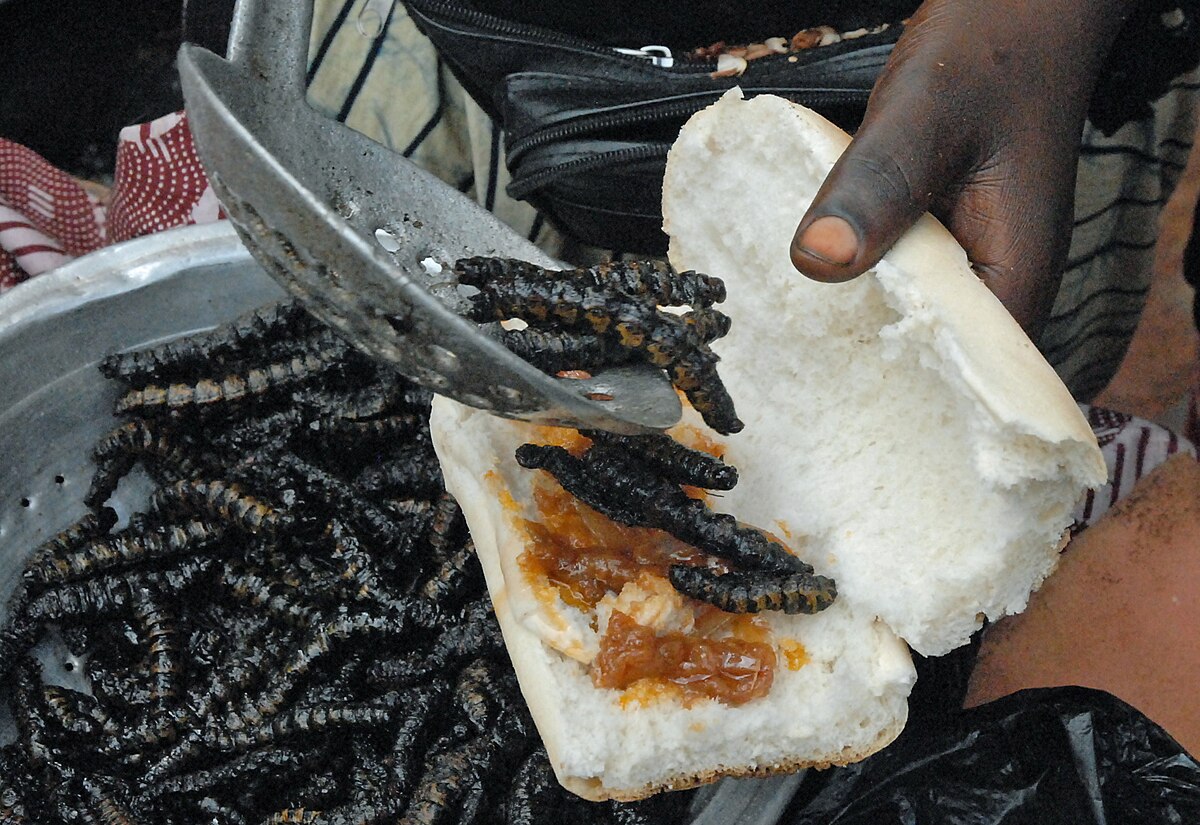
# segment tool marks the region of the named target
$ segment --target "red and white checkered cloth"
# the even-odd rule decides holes
[[[77,181],[28,148],[0,138],[0,292],[105,245],[181,225],[210,222],[223,217],[217,199],[209,187],[196,153],[184,113],[180,112],[122,130],[117,151],[113,190],[107,206]]]
[[[0,138],[0,291],[6,290],[27,278],[55,268],[72,259],[102,246],[105,242],[104,222],[105,210],[96,198],[71,177],[54,167],[31,150]]]
[[[175,113],[146,124],[128,127],[121,132],[111,199],[106,209],[81,184],[28,149],[0,138],[0,291],[104,245],[182,225],[211,222],[225,217],[202,171],[184,113]],[[1196,453],[1193,444],[1200,435],[1200,409],[1194,395],[1187,439],[1151,422],[1095,407],[1085,409],[1109,466],[1109,482],[1104,488],[1089,492],[1076,510],[1077,531],[1092,523],[1133,489],[1134,483],[1177,452]]]

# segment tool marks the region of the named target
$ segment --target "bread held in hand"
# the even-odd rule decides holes
[[[438,397],[431,428],[447,486],[464,509],[522,689],[561,783],[585,798],[632,799],[729,775],[752,775],[860,760],[891,742],[904,725],[914,674],[907,646],[929,656],[944,653],[967,641],[982,619],[1017,612],[1054,565],[1073,506],[1085,487],[1102,483],[1106,472],[1090,428],[1060,381],[998,301],[973,274],[961,249],[933,218],[923,218],[869,274],[844,284],[820,284],[797,275],[788,258],[789,241],[800,217],[849,138],[818,115],[777,97],[744,99],[735,91],[688,121],[671,152],[664,187],[664,213],[672,264],[723,278],[732,330],[712,345],[745,429],[719,437],[693,415],[672,431],[679,441],[720,453],[741,475],[734,489],[707,498],[711,507],[778,536],[793,552],[838,584],[834,605],[810,616],[768,612],[718,621],[650,573],[590,603],[549,580],[530,552],[549,529],[591,530],[601,517],[570,506],[549,474],[519,467],[514,454],[523,443],[571,443],[571,433],[497,418]],[[698,694],[677,676],[646,677],[622,687],[598,686],[597,657],[610,639],[617,615],[634,621],[652,637],[752,641],[770,665],[768,690],[748,701]],[[593,542],[651,541],[598,527]]]

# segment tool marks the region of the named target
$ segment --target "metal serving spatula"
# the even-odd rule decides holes
[[[473,202],[394,152],[312,109],[305,101],[305,77],[312,10],[307,0],[238,0],[227,60],[189,43],[179,51],[179,68],[189,119],[199,153],[215,191],[251,254],[276,280],[355,345],[423,385],[463,403],[514,418],[633,434],[666,428],[679,420],[682,405],[663,373],[648,366],[608,370],[589,379],[557,379],[540,372],[452,310],[461,298],[448,270],[456,259],[476,255],[514,257],[552,268],[556,262]]]

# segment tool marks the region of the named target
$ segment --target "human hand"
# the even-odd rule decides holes
[[[1047,318],[1070,241],[1075,174],[1082,128],[1096,76],[1131,3],[1126,0],[1054,0],[1031,4],[1018,0],[926,0],[910,20],[873,92],[862,125],[799,224],[790,252],[796,269],[817,280],[837,283],[857,276],[873,266],[922,213],[932,210],[963,245],[976,271],[1031,336],[1036,336]]]

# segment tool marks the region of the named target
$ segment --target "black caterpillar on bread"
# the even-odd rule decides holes
[[[728,333],[731,319],[711,306],[726,299],[723,281],[691,270],[679,272],[665,263],[654,261],[613,261],[583,268],[552,271],[515,259],[478,257],[459,260],[454,269],[460,283],[478,288],[469,317],[478,322],[517,318],[531,324],[529,329],[505,332],[502,340],[515,352],[547,372],[617,366],[640,356],[649,363],[664,368],[709,426],[725,435],[743,429],[716,369],[717,357],[707,345]],[[659,528],[741,568],[726,574],[674,565],[669,579],[681,593],[733,613],[779,610],[788,613],[815,613],[828,607],[836,597],[836,585],[756,529],[737,524],[731,516],[714,513],[702,502],[685,495],[679,485],[729,491],[737,482],[736,469],[715,458],[677,443],[667,435],[632,437],[588,430],[592,445],[579,459],[560,447],[527,444],[518,450],[517,461],[526,468],[548,470],[564,488],[601,513],[626,526]],[[659,311],[659,305],[692,307],[681,315]]]
[[[738,569],[722,572],[701,566],[672,565],[668,575],[673,586],[683,594],[729,612],[742,613],[777,610],[787,613],[814,613],[829,607],[837,596],[834,580],[815,574],[813,568],[758,529],[738,523],[732,515],[712,512],[705,502],[687,495],[680,485],[711,488],[707,482],[719,481],[719,489],[731,489],[737,478],[722,471],[729,467],[718,459],[680,445],[664,449],[662,441],[670,436],[623,436],[585,432],[594,442],[579,458],[559,446],[522,444],[515,457],[523,468],[546,470],[571,494],[604,515],[626,526],[658,528]],[[663,471],[663,453],[679,458]]]

